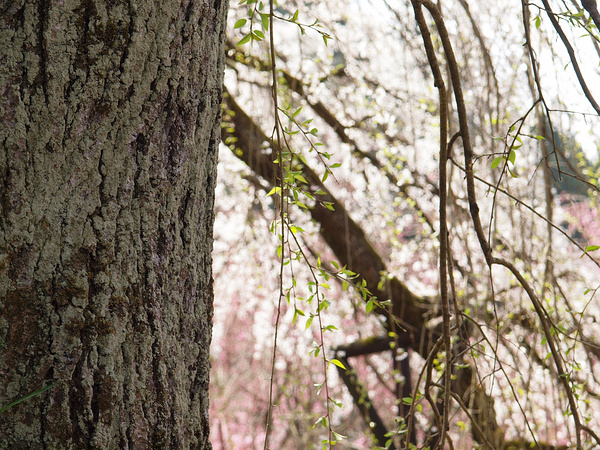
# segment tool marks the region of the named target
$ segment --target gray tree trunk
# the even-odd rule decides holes
[[[54,387],[0,413],[0,449],[210,448],[208,416],[209,351],[213,301],[211,263],[214,188],[219,137],[224,35],[227,0],[105,0],[14,0],[1,3],[0,20],[0,347],[0,408],[55,382]]]

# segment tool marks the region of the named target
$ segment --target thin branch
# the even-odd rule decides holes
[[[596,112],[600,115],[600,108],[591,93],[582,74],[573,49],[567,37],[561,27],[552,10],[548,0],[542,0],[546,12],[554,28],[557,32],[567,51],[580,85],[587,99]],[[591,6],[592,1],[595,5],[595,1],[591,0],[586,1],[584,0],[584,8],[589,11],[595,11],[596,15],[598,15],[598,11],[596,8],[592,9]],[[590,7],[590,10],[586,6]]]

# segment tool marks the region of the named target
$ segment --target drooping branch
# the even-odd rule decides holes
[[[546,12],[554,28],[558,34],[566,49],[581,88],[588,101],[597,113],[600,115],[600,108],[588,87],[583,76],[573,49],[567,37],[561,27],[547,0],[542,0]],[[582,1],[584,8],[591,14],[597,26],[596,19],[599,15],[594,1]]]
[[[401,281],[393,277],[383,289],[377,289],[380,279],[380,271],[388,272],[382,258],[374,250],[360,227],[349,216],[345,209],[321,182],[318,176],[307,166],[303,166],[303,175],[309,184],[309,188],[313,193],[320,189],[326,194],[320,196],[321,201],[332,202],[335,206],[335,210],[331,211],[316,204],[309,212],[314,220],[321,225],[320,233],[342,264],[347,265],[349,269],[360,274],[365,280],[371,292],[380,299],[392,299],[394,317],[399,319],[406,331],[396,330],[397,337],[394,342],[406,348],[411,347],[427,358],[434,343],[441,334],[438,330],[428,329],[426,321],[427,303],[408,289]],[[225,91],[224,100],[225,110],[222,137],[224,142],[230,142],[234,154],[248,165],[252,171],[273,186],[277,175],[276,167],[269,149],[270,140],[229,94]],[[493,400],[487,395],[481,386],[472,386],[468,383],[454,385],[454,390],[468,403],[472,395],[481,396],[481,401],[489,405],[493,404]],[[487,422],[476,425],[481,429],[486,429],[490,435],[497,435],[499,428],[496,423]],[[383,339],[377,339],[380,351],[387,350],[390,345]],[[358,348],[349,347],[343,349],[348,357],[354,351],[359,352]],[[488,421],[488,416],[479,415],[478,420]],[[457,372],[460,379],[463,370]]]
[[[348,135],[347,131],[350,127],[344,125],[329,108],[320,101],[313,101],[310,97],[306,84],[288,71],[284,69],[277,70],[290,90],[300,96],[315,113],[319,117],[333,130],[341,142],[349,145],[354,156],[363,161],[367,161],[375,168],[383,173],[397,191],[408,198],[413,207],[419,212],[431,230],[435,233],[436,229],[432,221],[419,205],[419,201],[408,194],[408,187],[414,187],[429,191],[435,196],[439,195],[439,189],[434,183],[422,182],[418,181],[420,177],[411,169],[411,173],[415,181],[411,183],[401,182],[394,172],[377,156],[376,151],[366,151],[353,139]],[[226,62],[235,69],[236,63],[240,63],[250,68],[265,72],[271,72],[271,64],[255,56],[246,54],[237,48],[229,40],[226,47],[228,56]],[[389,142],[393,141],[392,137],[386,136]]]
[[[324,185],[318,175],[305,164],[301,171],[309,186],[304,187],[322,202],[334,204],[333,212],[319,204],[309,209],[310,215],[320,226],[320,233],[342,265],[359,274],[366,282],[369,291],[381,301],[390,299],[392,306],[391,311],[378,311],[383,314],[391,313],[396,321],[406,330],[414,347],[418,347],[419,340],[428,338],[420,334],[426,329],[425,316],[429,309],[425,299],[414,294],[398,278],[392,277],[382,288],[378,287],[382,274],[389,272],[382,258],[373,248],[362,229],[349,215],[344,207]],[[224,101],[226,109],[224,126],[222,130],[223,142],[233,142],[233,153],[250,167],[253,172],[261,177],[273,186],[278,174],[272,156],[265,146],[270,147],[272,142],[226,91]],[[404,334],[395,329],[398,335]],[[318,190],[324,194],[317,194]]]
[[[450,313],[449,308],[447,263],[448,257],[447,198],[448,122],[448,108],[447,93],[444,81],[431,38],[430,32],[422,11],[421,4],[416,0],[412,1],[416,20],[422,36],[427,56],[439,97],[440,123],[439,179],[440,202],[439,209],[440,244],[439,267],[440,295],[443,324],[443,338],[446,355],[446,362],[444,372],[444,390],[446,399],[443,404],[442,421],[440,432],[440,442],[444,443],[446,439],[446,434],[449,428],[449,413],[450,403],[449,396],[452,371],[452,351],[450,331]],[[425,395],[429,395],[428,389]]]
[[[348,127],[342,124],[332,112],[320,101],[311,101],[306,91],[304,82],[285,70],[279,68],[279,73],[285,81],[285,84],[294,92],[304,98],[313,111],[331,127],[342,142],[351,146],[354,152],[358,157],[368,159],[372,165],[378,169],[383,169],[384,166],[375,155],[368,152],[363,151],[353,139],[349,137],[346,131]],[[247,55],[235,47],[232,43],[228,41],[226,50],[229,55],[227,61],[230,65],[234,62],[240,62],[261,71],[270,72],[271,68],[270,64],[255,56]]]

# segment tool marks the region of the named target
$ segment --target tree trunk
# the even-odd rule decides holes
[[[0,409],[29,394],[57,382],[53,387],[0,413],[0,449],[210,448],[208,416],[209,351],[213,302],[211,260],[214,189],[219,138],[224,35],[227,0],[149,2],[140,0],[84,1],[17,0],[0,9],[0,323],[0,399]]]

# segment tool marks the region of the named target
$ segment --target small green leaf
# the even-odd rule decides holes
[[[347,438],[347,436],[342,435],[332,430],[332,433],[336,441],[340,441]],[[334,400],[334,403],[337,405],[335,406],[341,407],[342,406],[340,402],[335,402]],[[333,399],[331,400],[333,401]]]
[[[503,161],[504,157],[502,156],[498,156],[492,161],[491,168],[492,169],[496,168],[500,163],[501,162]]]
[[[261,23],[263,27],[267,32],[269,28],[269,22],[270,16],[269,14],[261,13],[260,12],[261,19]]]
[[[296,175],[294,175],[294,177],[295,179],[300,181],[306,184],[308,184],[308,183],[304,177],[302,175],[298,174]]]
[[[369,300],[366,305],[366,312],[369,313],[372,311],[374,304],[372,300]]]
[[[252,33],[255,39],[260,40],[258,41],[265,39],[265,37],[262,31],[258,30],[254,30]]]
[[[332,359],[330,362],[339,367],[345,370],[347,370],[345,366],[344,366],[342,362],[341,362],[337,359]]]
[[[235,29],[237,29],[242,27],[246,24],[247,20],[245,19],[240,19],[235,23],[234,28]]]
[[[536,29],[539,29],[541,24],[541,19],[538,15],[535,20],[535,25]]]
[[[508,160],[514,165],[516,157],[516,152],[514,150],[515,147],[512,148],[514,149],[510,151],[509,154]]]
[[[251,40],[251,35],[249,34],[245,36],[235,45],[238,46],[243,45]]]
[[[594,251],[600,249],[600,246],[596,245],[590,245],[586,247],[585,251],[588,252]]]
[[[313,321],[314,316],[311,315],[307,320],[305,328],[306,329],[310,328],[311,325]]]

